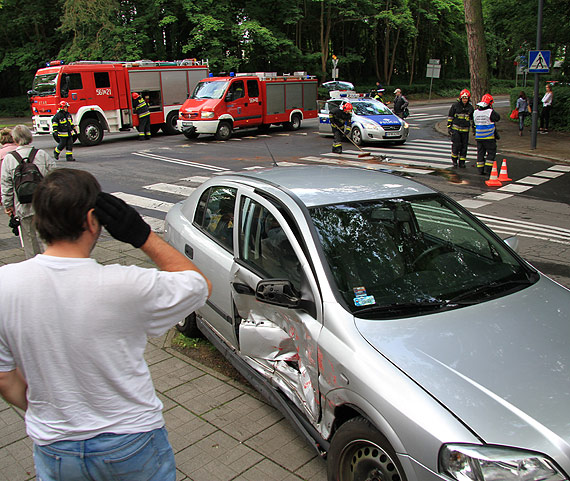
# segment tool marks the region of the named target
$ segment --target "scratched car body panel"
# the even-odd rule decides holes
[[[336,92],[336,96],[325,102],[320,101],[319,112],[319,135],[332,135],[329,116],[330,104],[335,102],[341,109],[345,103],[350,102],[353,107],[352,120],[346,133],[358,146],[368,142],[372,143],[385,142],[403,144],[407,140],[409,133],[409,126],[407,122],[397,116],[385,105],[380,101],[367,97],[355,97],[345,96],[340,92]]]
[[[329,480],[386,479],[395,480],[510,480],[523,470],[527,479],[563,480],[570,469],[569,363],[570,292],[536,271],[479,221],[447,197],[411,180],[369,170],[327,166],[267,168],[251,173],[221,175],[204,183],[185,201],[175,205],[166,216],[165,239],[192,259],[213,283],[213,293],[206,306],[196,313],[197,326],[327,459]]]

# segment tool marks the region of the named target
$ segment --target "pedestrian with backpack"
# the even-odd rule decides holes
[[[13,141],[18,145],[17,149],[7,154],[2,163],[0,179],[1,183],[2,201],[6,214],[19,220],[20,224],[20,236],[26,258],[31,258],[43,250],[33,225],[33,211],[31,203],[31,198],[35,187],[48,172],[56,167],[55,161],[45,152],[37,149],[30,145],[32,141],[32,132],[24,125],[17,125],[12,130]]]

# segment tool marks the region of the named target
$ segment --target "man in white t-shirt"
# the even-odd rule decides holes
[[[0,267],[0,393],[5,400],[24,410],[27,433],[34,442],[34,459],[37,477],[43,481],[108,479],[174,481],[176,477],[174,457],[164,426],[161,402],[157,396],[143,355],[148,337],[160,335],[205,303],[211,291],[211,284],[191,261],[157,236],[135,210],[118,198],[102,192],[96,179],[84,170],[56,169],[46,176],[35,192],[33,202],[37,231],[48,246],[44,253],[23,262]],[[100,234],[102,224],[114,238],[139,248],[153,260],[160,270],[118,265],[101,265],[89,257]]]

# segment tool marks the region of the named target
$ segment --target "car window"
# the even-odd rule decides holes
[[[380,200],[315,207],[310,212],[337,289],[351,311],[357,313],[364,309],[380,311],[385,308],[376,318],[389,317],[395,306],[424,306],[444,305],[446,300],[468,296],[492,285],[483,296],[477,296],[470,302],[479,302],[483,299],[499,295],[514,286],[523,287],[531,282],[528,269],[510,253],[503,242],[496,239],[473,219],[439,194],[414,198]]]
[[[374,102],[354,102],[352,103],[355,114],[364,116],[381,115],[392,115],[392,112],[383,104],[379,102]]]
[[[240,226],[239,231],[240,259],[265,278],[289,279],[296,288],[300,290],[301,265],[282,227],[270,211],[264,206],[252,199],[244,196],[240,206]]]
[[[237,190],[238,189],[222,186],[208,188],[202,195],[199,200],[194,219],[194,223],[198,226],[205,232],[221,244],[229,249],[233,249],[233,235],[234,209]]]

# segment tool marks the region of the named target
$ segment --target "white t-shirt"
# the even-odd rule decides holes
[[[208,290],[204,278],[194,271],[168,272],[131,266],[110,265],[104,266],[89,258],[66,258],[38,255],[26,261],[0,267],[0,371],[7,372],[19,366],[28,382],[26,422],[27,433],[34,442],[41,445],[61,440],[78,440],[90,438],[102,433],[124,434],[150,431],[163,426],[162,404],[156,395],[148,367],[143,357],[147,338],[160,335],[206,302]]]

